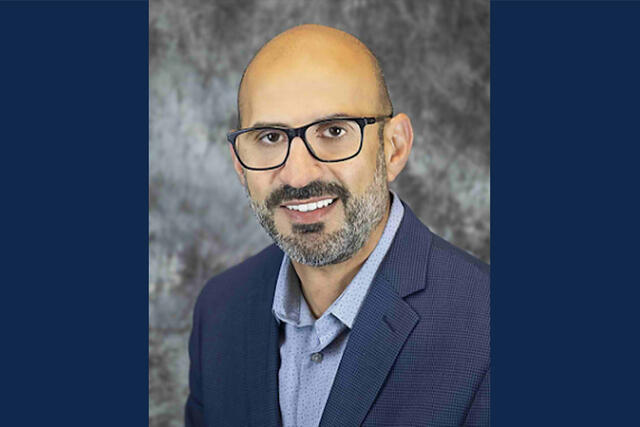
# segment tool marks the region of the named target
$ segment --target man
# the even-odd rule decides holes
[[[234,166],[258,220],[276,244],[208,281],[197,301],[190,343],[190,393],[186,406],[187,426],[356,426],[361,425],[408,426],[488,426],[489,413],[489,267],[431,233],[388,187],[406,165],[414,136],[408,116],[393,113],[382,73],[374,55],[355,37],[329,27],[305,25],[288,30],[267,43],[247,66],[238,94],[239,129],[228,134]]]

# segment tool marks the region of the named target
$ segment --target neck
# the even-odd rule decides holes
[[[314,317],[319,318],[342,293],[353,279],[375,248],[382,235],[390,213],[390,205],[392,198],[390,197],[385,213],[382,219],[374,229],[361,249],[349,259],[340,263],[319,267],[308,266],[291,260],[293,266],[300,280],[302,292]]]

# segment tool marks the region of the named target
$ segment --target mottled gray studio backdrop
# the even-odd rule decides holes
[[[250,58],[265,41],[288,28],[301,23],[328,24],[356,35],[376,53],[381,60],[396,112],[406,112],[414,124],[415,140],[410,162],[392,187],[434,232],[489,262],[489,0],[462,0],[368,1],[362,0],[306,1],[284,0],[151,0],[150,5],[150,121],[149,172],[150,207],[149,218],[150,425],[155,426],[179,426],[188,389],[187,378],[188,367],[187,344],[194,302],[206,279],[252,255],[271,242],[256,223],[232,167],[224,134],[235,125],[236,90],[243,70]]]

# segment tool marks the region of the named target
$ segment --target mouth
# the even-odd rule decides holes
[[[308,199],[288,201],[280,206],[282,210],[292,223],[308,224],[320,221],[331,212],[339,200],[339,197],[327,196]]]

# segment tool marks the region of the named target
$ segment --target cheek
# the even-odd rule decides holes
[[[364,192],[370,184],[374,175],[376,167],[377,151],[367,150],[363,147],[361,153],[353,159],[343,162],[343,167],[339,169],[335,168],[335,175],[341,184],[347,187],[350,192],[359,194]],[[377,144],[375,148],[377,149]]]
[[[263,202],[268,196],[273,189],[270,189],[269,184],[270,180],[266,177],[262,176],[256,176],[256,174],[250,171],[245,174],[246,183],[249,193],[252,199],[257,202]]]

